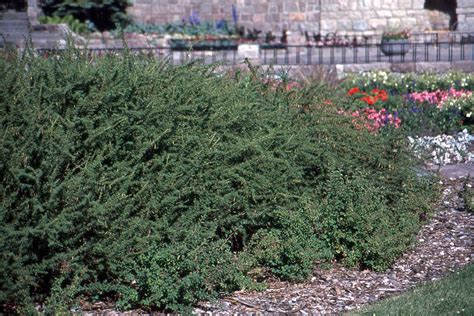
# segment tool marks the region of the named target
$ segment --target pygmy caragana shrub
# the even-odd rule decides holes
[[[330,110],[302,111],[294,103],[299,98],[280,89],[272,90],[250,75],[216,76],[212,68],[194,63],[176,66],[127,53],[89,59],[81,51],[71,49],[45,60],[28,50],[22,57],[0,60],[0,95],[1,148],[0,301],[3,306],[16,306],[24,311],[35,302],[43,302],[48,310],[57,311],[73,306],[80,300],[113,299],[120,309],[138,307],[182,311],[197,301],[210,299],[222,293],[254,286],[251,278],[258,269],[288,280],[298,280],[308,276],[315,260],[338,258],[349,264],[384,269],[406,248],[420,224],[420,215],[429,208],[428,184],[414,177],[402,140],[395,134],[376,134],[355,130],[345,118]],[[306,91],[305,98],[317,97]]]

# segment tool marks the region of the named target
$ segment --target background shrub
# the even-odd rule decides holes
[[[383,270],[408,246],[430,205],[430,182],[415,177],[405,143],[398,131],[389,130],[381,135],[354,129],[349,119],[328,108],[315,106],[323,89],[306,87],[301,93],[263,84],[255,69],[247,74],[237,72],[232,77],[214,75],[213,68],[193,63],[176,66],[128,53],[89,59],[83,51],[71,49],[45,60],[28,50],[21,58],[0,59],[0,111],[1,137],[0,172],[2,201],[0,212],[0,303],[21,306],[24,313],[33,302],[45,302],[49,311],[57,311],[85,300],[113,299],[121,310],[137,306],[183,312],[198,300],[210,299],[234,289],[256,287],[251,278],[260,279],[259,269],[289,280],[302,279],[310,273],[314,260],[338,258],[349,264]]]
[[[115,29],[116,25],[123,27],[129,23],[129,18],[126,14],[126,9],[129,4],[129,0],[40,0],[42,9],[46,16],[53,17],[53,19],[63,18],[70,16],[82,22],[86,22],[90,29],[91,30],[96,30],[103,31]]]

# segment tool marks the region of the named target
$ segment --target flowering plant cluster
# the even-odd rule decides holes
[[[474,136],[470,135],[467,129],[464,130],[452,136],[443,134],[433,137],[429,136],[419,137],[408,137],[409,144],[415,154],[415,156],[421,159],[429,159],[433,164],[444,165],[453,163],[474,162],[474,153],[469,151],[470,144],[474,141]]]
[[[440,109],[451,106],[455,106],[455,102],[459,99],[468,98],[472,96],[472,92],[465,90],[458,90],[451,88],[447,90],[437,90],[432,92],[426,91],[418,92],[414,92],[407,95],[407,100],[422,103],[427,103],[431,105],[434,105]]]
[[[410,94],[406,97],[408,101],[411,101],[416,103],[427,104],[431,106],[435,106],[440,110],[455,111],[458,116],[459,125],[470,125],[473,123],[474,101],[474,96],[472,91],[464,90],[457,90],[453,88],[446,90],[439,90],[432,92],[425,91],[421,92],[415,92]]]
[[[370,94],[366,93],[362,91],[357,87],[354,87],[348,91],[348,95],[351,96],[355,95],[360,96],[359,99],[368,105],[373,105],[379,101],[379,100],[384,102],[388,100],[388,94],[385,90],[377,89],[378,88],[371,90]]]
[[[389,31],[385,31],[382,35],[382,41],[391,40],[404,39],[408,39],[410,36],[410,34],[408,30],[393,30]]]
[[[407,73],[393,73],[381,70],[382,71],[364,72],[348,76],[343,83],[344,88],[348,89],[351,87],[358,87],[365,90],[377,88],[384,89],[393,93],[397,93],[402,94],[414,92],[442,90],[446,90],[452,87],[458,90],[464,89],[474,91],[474,74],[451,71],[443,74],[435,74],[429,73],[425,74]]]
[[[389,99],[388,94],[385,90],[378,89],[374,89],[369,93],[362,92],[358,87],[354,87],[347,92],[347,94],[354,97],[368,105],[361,109],[353,111],[350,115],[355,118],[352,121],[354,125],[357,129],[361,129],[363,127],[370,131],[374,132],[387,125],[391,125],[396,128],[400,128],[401,121],[396,111],[392,114],[384,107],[378,110],[373,107],[378,101],[385,102]],[[341,113],[347,114],[345,111]]]
[[[384,107],[378,111],[373,108],[369,107],[361,110],[357,110],[351,113],[354,118],[353,122],[354,126],[358,129],[365,128],[369,131],[374,132],[387,125],[391,125],[396,128],[400,128],[401,121],[396,111],[393,114],[388,112]]]

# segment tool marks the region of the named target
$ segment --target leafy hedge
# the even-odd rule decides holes
[[[182,311],[198,300],[210,299],[222,293],[256,286],[255,281],[270,273],[287,280],[301,280],[310,273],[315,260],[339,259],[349,264],[383,270],[408,246],[430,206],[430,183],[415,176],[403,139],[394,130],[379,135],[355,129],[347,118],[330,109],[312,107],[321,97],[321,87],[288,92],[262,84],[257,73],[216,76],[212,68],[194,63],[176,66],[127,53],[90,59],[80,51],[71,49],[45,60],[27,51],[22,58],[0,59],[0,111],[1,137],[0,172],[2,201],[0,212],[0,301],[3,307],[16,306],[26,313],[34,302],[44,302],[48,309],[57,311],[85,300],[112,299],[120,309],[140,307]]]

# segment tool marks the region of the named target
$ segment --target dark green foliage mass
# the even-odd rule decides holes
[[[70,16],[82,22],[89,22],[92,31],[96,29],[100,31],[111,30],[116,28],[116,26],[124,26],[129,23],[129,18],[126,13],[126,9],[130,4],[130,0],[40,0],[41,10],[48,16],[54,19],[63,18]]]
[[[193,63],[175,66],[127,53],[91,59],[80,51],[71,49],[50,58],[38,57],[28,50],[22,58],[0,59],[0,183],[0,304],[16,304],[25,310],[34,302],[45,302],[48,309],[57,311],[83,300],[113,299],[121,309],[137,307],[182,311],[198,300],[210,299],[226,292],[257,286],[254,282],[267,272],[287,280],[299,280],[308,276],[315,260],[338,258],[349,264],[383,270],[408,246],[430,206],[429,183],[414,176],[403,140],[394,130],[380,135],[356,130],[346,118],[329,109],[311,110],[309,105],[319,100],[319,89],[308,87],[302,93],[271,89],[251,75],[216,76],[212,68]]]

